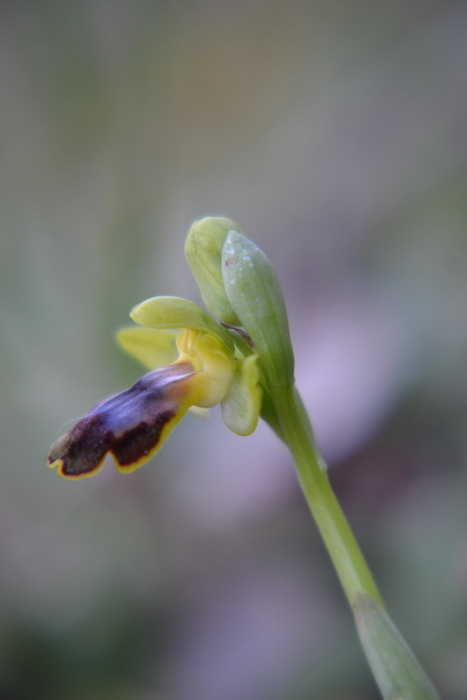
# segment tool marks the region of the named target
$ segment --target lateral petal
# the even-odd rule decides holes
[[[116,340],[121,348],[148,369],[151,370],[159,368],[174,362],[177,358],[176,340],[180,331],[168,329],[163,330],[139,326],[130,326],[119,329],[116,334]]]

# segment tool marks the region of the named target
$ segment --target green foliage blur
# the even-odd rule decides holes
[[[112,338],[133,305],[148,296],[170,294],[201,300],[183,257],[184,238],[192,221],[208,214],[230,216],[264,249],[278,271],[289,311],[298,383],[329,464],[333,483],[373,569],[394,620],[447,700],[462,700],[467,694],[467,433],[466,429],[467,293],[467,6],[455,1],[396,0],[390,3],[259,0],[248,2],[114,0],[21,0],[0,4],[0,305],[1,309],[0,698],[22,700],[373,700],[377,697],[342,594],[297,485],[288,454],[264,425],[249,439],[230,435],[215,409],[208,420],[189,415],[154,461],[128,477],[118,475],[110,463],[96,477],[76,483],[61,481],[44,463],[50,443],[96,402],[136,381],[141,369],[117,350]]]

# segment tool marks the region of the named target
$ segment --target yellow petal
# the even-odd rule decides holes
[[[229,391],[235,373],[236,363],[234,356],[214,334],[187,329],[178,337],[177,344],[180,354],[180,361],[188,361],[199,371],[192,381],[193,404],[203,408],[209,408],[223,401]]]
[[[136,326],[132,326],[118,329],[116,336],[117,342],[123,350],[138,361],[149,370],[155,369],[170,364],[176,360],[178,355],[176,347],[176,340],[179,334],[179,330],[163,330],[146,327]]]

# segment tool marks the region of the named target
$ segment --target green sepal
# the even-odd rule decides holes
[[[140,325],[160,329],[191,328],[211,333],[217,336],[230,350],[234,347],[228,332],[214,320],[203,309],[193,302],[180,297],[160,296],[148,299],[133,307],[130,313],[131,319]]]
[[[294,361],[284,300],[276,274],[268,259],[258,247],[244,235],[235,231],[230,231],[226,239],[222,253],[222,272],[226,294],[241,323],[254,343],[255,351],[259,354],[262,367],[268,383],[268,389],[272,394],[276,389],[291,387],[294,381]]]
[[[145,367],[150,370],[156,369],[172,363],[178,358],[178,352],[176,346],[176,340],[179,334],[179,330],[165,329],[164,330],[138,326],[129,326],[119,329],[116,333],[115,337],[118,344],[124,351],[138,361]]]
[[[250,355],[240,362],[227,395],[221,405],[223,418],[228,428],[237,434],[244,436],[250,435],[256,428],[261,408],[262,390],[259,384],[259,373],[257,365],[257,356]]]
[[[240,325],[239,320],[232,307],[225,292],[221,268],[221,260],[223,245],[230,230],[241,232],[237,224],[228,218],[218,217],[206,217],[198,221],[194,222],[189,231],[185,245],[185,256],[200,290],[203,300],[208,310],[222,322],[232,325]]]
[[[372,596],[362,592],[355,596],[353,608],[359,635],[372,671],[384,700],[439,700],[439,696],[429,680],[410,649],[385,611]]]

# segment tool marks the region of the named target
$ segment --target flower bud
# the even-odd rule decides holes
[[[236,315],[254,343],[255,351],[259,356],[260,362],[272,393],[277,389],[293,385],[294,360],[289,332],[287,315],[282,293],[274,268],[261,250],[243,234],[233,230],[228,233],[222,250],[222,273],[226,295]]]
[[[239,319],[232,308],[225,292],[221,268],[221,259],[223,246],[229,231],[236,231],[240,233],[241,229],[232,220],[221,217],[206,217],[193,223],[188,234],[185,245],[185,255],[199,288],[204,302],[209,311],[224,323],[231,325],[240,325]]]

